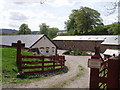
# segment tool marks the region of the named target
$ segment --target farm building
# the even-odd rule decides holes
[[[103,52],[107,49],[116,49],[120,48],[120,35],[89,35],[83,36],[83,35],[81,36],[59,36],[53,39],[54,43],[58,46],[59,49],[68,49],[66,50],[70,49],[80,51],[78,50],[89,51],[94,51],[94,47],[97,46],[101,47],[100,48],[100,52]],[[109,44],[110,43],[112,44]]]
[[[107,46],[108,46],[109,49],[105,49],[107,50],[103,53],[106,59],[107,58],[113,56],[117,57],[118,56],[120,55],[120,36],[119,38],[115,38],[115,41],[113,37],[111,37],[105,40],[105,41],[100,44]],[[114,49],[115,46],[118,46],[118,49]],[[112,49],[112,47],[113,47],[113,48]]]
[[[19,40],[21,40],[22,43],[25,43],[25,48],[26,48],[37,51],[39,54],[48,56],[51,55],[56,55],[57,53],[57,48],[55,44],[52,42],[54,41],[52,41],[45,35],[13,35],[7,36],[9,35],[3,35],[5,36],[0,36],[1,39],[2,37],[2,42],[0,42],[0,45],[3,47],[13,47],[11,46],[13,42],[14,43],[15,43]]]

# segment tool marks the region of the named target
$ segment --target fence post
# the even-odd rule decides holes
[[[117,58],[113,57],[109,59],[108,60],[108,72],[107,83],[108,89],[111,88],[118,88],[116,89],[120,88],[119,84],[120,86],[119,82],[120,83],[119,81],[120,77],[120,75],[119,77],[120,73],[120,58]]]
[[[55,62],[54,58],[56,57],[52,56],[51,56],[53,63],[54,66],[53,67],[54,71],[55,69]]]
[[[42,56],[42,72],[44,72],[44,56]]]
[[[20,40],[18,40],[17,43],[12,43],[13,48],[14,47],[17,47],[17,56],[16,63],[18,67],[18,72],[20,72],[21,74],[22,70],[21,66],[22,62],[21,64],[22,57],[21,59],[21,48],[26,46],[25,45],[23,42],[22,44]]]
[[[65,65],[65,56],[63,56],[63,61],[62,59],[63,64],[63,68]]]

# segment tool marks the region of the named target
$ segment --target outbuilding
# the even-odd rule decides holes
[[[120,55],[120,36],[118,36],[114,38],[112,37],[107,38],[105,41],[101,43],[103,45],[107,47],[106,51],[103,53],[106,59],[107,58],[114,56],[116,57]]]
[[[57,53],[57,47],[52,40],[48,39],[50,38],[45,35],[2,35],[4,36],[0,36],[1,39],[2,37],[2,42],[0,42],[0,45],[3,47],[13,47],[11,46],[13,42],[14,43],[15,43],[19,40],[21,40],[22,43],[25,43],[25,48],[29,49],[34,50],[41,55],[49,56],[54,55],[58,54]]]
[[[94,52],[94,48],[95,46],[99,46],[100,48],[100,52],[103,52],[101,53],[105,52],[105,50],[109,48],[116,49],[119,47],[120,47],[120,45],[109,45],[104,43],[107,41],[109,41],[106,43],[113,42],[120,42],[119,39],[120,41],[120,35],[82,35],[80,36],[57,36],[57,37],[53,39],[54,43],[58,46],[59,49],[68,49],[66,50],[70,49],[79,51],[83,50],[81,51],[89,51]]]

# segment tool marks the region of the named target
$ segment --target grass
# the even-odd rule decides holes
[[[79,73],[78,73],[74,76],[69,79],[66,80],[61,83],[55,84],[57,85],[52,86],[52,90],[55,90],[57,88],[61,88],[66,85],[70,83],[70,82],[75,80],[79,77],[81,77],[84,73],[84,68],[82,66],[78,65],[79,71]]]
[[[2,78],[3,84],[16,83],[27,83],[32,81],[31,78],[32,77],[28,77],[24,79],[17,78],[18,71],[16,63],[16,49],[14,48],[0,48],[0,51],[2,51]],[[25,55],[33,55],[33,54],[24,50],[22,50],[22,54]],[[34,77],[33,79],[39,79],[35,77]],[[38,78],[41,79],[43,78]]]
[[[18,83],[29,83],[34,81],[35,80],[39,80],[44,79],[44,75],[45,74],[40,74],[43,75],[43,76],[36,77],[30,76],[28,76],[22,79],[21,78],[17,78],[18,71],[16,63],[16,49],[14,48],[0,48],[0,52],[2,52],[2,60],[1,58],[2,64],[2,74],[1,72],[0,76],[2,76],[2,82],[3,84]],[[22,50],[22,55],[34,56],[36,56],[31,53],[26,51],[27,50]],[[38,59],[24,59],[24,61],[36,61],[34,60],[38,61]],[[40,70],[40,68],[38,69],[27,69],[24,71],[39,70]],[[47,63],[49,64],[44,64],[47,65],[52,65],[52,63]],[[46,70],[48,69],[52,69],[50,68],[45,68]],[[46,59],[44,60],[48,61],[50,60]],[[40,64],[37,64],[37,66],[40,66]],[[29,66],[29,64],[25,65],[28,66]],[[59,68],[61,67],[57,67],[55,68]],[[39,60],[40,62],[40,59]]]

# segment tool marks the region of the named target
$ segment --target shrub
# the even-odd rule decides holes
[[[76,51],[74,51],[73,55],[76,56],[78,56],[82,54],[82,52]]]
[[[62,54],[66,55],[70,55],[70,51],[66,51]]]

